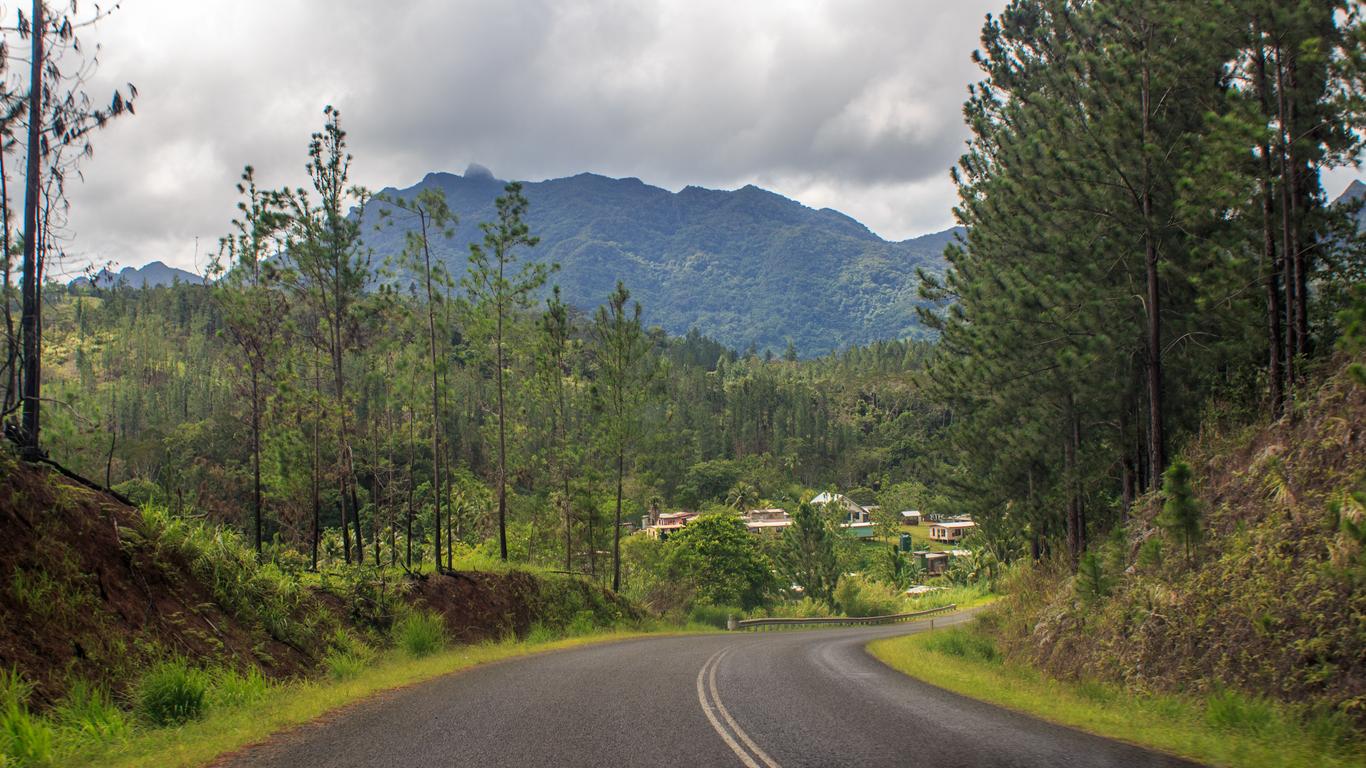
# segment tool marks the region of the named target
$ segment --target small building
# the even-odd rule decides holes
[[[752,533],[759,534],[778,535],[793,522],[786,510],[779,508],[769,508],[765,509],[755,509],[745,511],[742,516],[745,521],[747,529]]]
[[[872,523],[872,510],[876,510],[876,507],[865,507],[858,504],[848,497],[841,494],[827,492],[823,492],[811,499],[810,503],[814,506],[832,507],[836,510],[842,512],[845,517],[845,523]]]
[[[872,522],[847,522],[840,524],[840,528],[855,538],[860,539],[873,539],[876,535],[876,525]]]
[[[666,540],[669,535],[680,530],[685,527],[688,521],[698,516],[698,512],[684,511],[668,513],[661,513],[657,515],[654,524],[646,526],[642,529],[646,534],[661,541]]]
[[[899,513],[901,523],[904,525],[910,525],[919,526],[922,520],[922,514],[917,510],[904,510]]]
[[[973,521],[959,520],[931,523],[929,530],[929,538],[934,541],[949,543],[956,543],[962,540],[975,525]]]
[[[939,575],[946,571],[950,559],[948,553],[940,552],[918,551],[913,553],[914,557],[917,559],[927,575]]]

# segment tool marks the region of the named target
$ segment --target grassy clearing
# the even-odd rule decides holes
[[[1342,719],[1323,716],[1313,717],[1270,702],[1225,691],[1204,697],[1141,694],[1112,685],[1093,682],[1063,682],[1003,659],[992,639],[974,628],[958,628],[929,633],[876,641],[869,646],[870,652],[889,666],[939,687],[1053,722],[1213,765],[1254,768],[1327,768],[1366,765],[1366,748]]]
[[[917,550],[926,549],[933,552],[947,551],[955,547],[929,539],[929,532],[930,524],[924,522],[920,525],[903,525],[899,527],[898,533],[906,533],[910,535]]]
[[[263,740],[273,734],[307,722],[326,713],[382,692],[491,662],[565,648],[637,637],[650,633],[635,631],[620,631],[558,639],[541,636],[542,642],[502,642],[458,647],[417,657],[398,648],[382,654],[371,665],[359,664],[345,677],[272,686],[263,691],[253,691],[242,705],[210,708],[205,718],[176,727],[136,729],[131,735],[92,750],[87,743],[75,754],[60,755],[62,765],[119,768],[152,765],[181,768],[204,765],[220,755]]]

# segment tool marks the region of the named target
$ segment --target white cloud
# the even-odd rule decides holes
[[[120,11],[86,36],[103,44],[102,64],[92,94],[129,80],[140,88],[137,116],[118,121],[96,138],[96,155],[84,167],[87,183],[72,191],[73,258],[136,264],[156,259],[191,269],[197,235],[202,253],[226,230],[234,212],[236,178],[247,162],[265,185],[301,184],[308,134],[319,127],[324,104],[340,107],[356,158],[353,180],[374,187],[411,184],[431,170],[461,170],[470,160],[487,164],[502,178],[541,179],[587,171],[642,179],[674,190],[688,184],[726,188],[756,183],[816,207],[833,207],[859,219],[883,236],[898,239],[949,226],[954,195],[946,173],[962,149],[961,100],[977,72],[969,60],[984,15],[1000,2],[909,3],[898,0],[753,1],[683,0],[506,3],[494,1],[375,3],[364,0],[125,0]]]

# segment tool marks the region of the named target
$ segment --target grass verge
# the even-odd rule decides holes
[[[490,662],[590,644],[621,640],[658,633],[635,631],[616,631],[535,643],[509,641],[462,646],[416,658],[397,650],[385,653],[379,660],[345,680],[316,680],[274,687],[247,706],[210,710],[206,718],[173,728],[156,728],[141,730],[100,750],[65,756],[62,765],[119,768],[154,765],[169,768],[187,768],[204,765],[224,754],[261,741],[271,735],[308,722],[327,713],[377,694]]]
[[[992,639],[973,626],[874,641],[868,651],[892,668],[941,688],[1052,722],[1204,763],[1235,768],[1329,768],[1366,765],[1366,748],[1345,723],[1334,717],[1309,717],[1290,708],[1226,691],[1202,697],[1135,693],[1114,685],[1085,681],[1063,682],[1002,658]]]

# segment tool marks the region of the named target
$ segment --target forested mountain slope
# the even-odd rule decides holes
[[[899,242],[885,241],[848,216],[829,209],[817,210],[751,185],[729,192],[690,186],[675,194],[632,178],[618,179],[586,174],[525,184],[531,231],[541,243],[518,257],[561,265],[552,281],[561,285],[566,302],[585,309],[600,305],[620,279],[644,307],[646,323],[680,335],[695,327],[728,346],[782,352],[790,340],[803,356],[819,355],[852,344],[925,335],[916,318],[917,267],[941,271],[943,250],[957,230],[949,230]],[[436,245],[436,252],[457,278],[465,272],[469,243],[483,239],[477,224],[494,219],[494,201],[506,185],[485,169],[473,165],[465,174],[431,173],[414,187],[382,192],[408,199],[429,186],[441,189],[460,221],[454,237]],[[404,225],[400,222],[376,230],[381,204],[371,204],[366,213],[365,236],[380,257],[396,254],[402,249]]]

